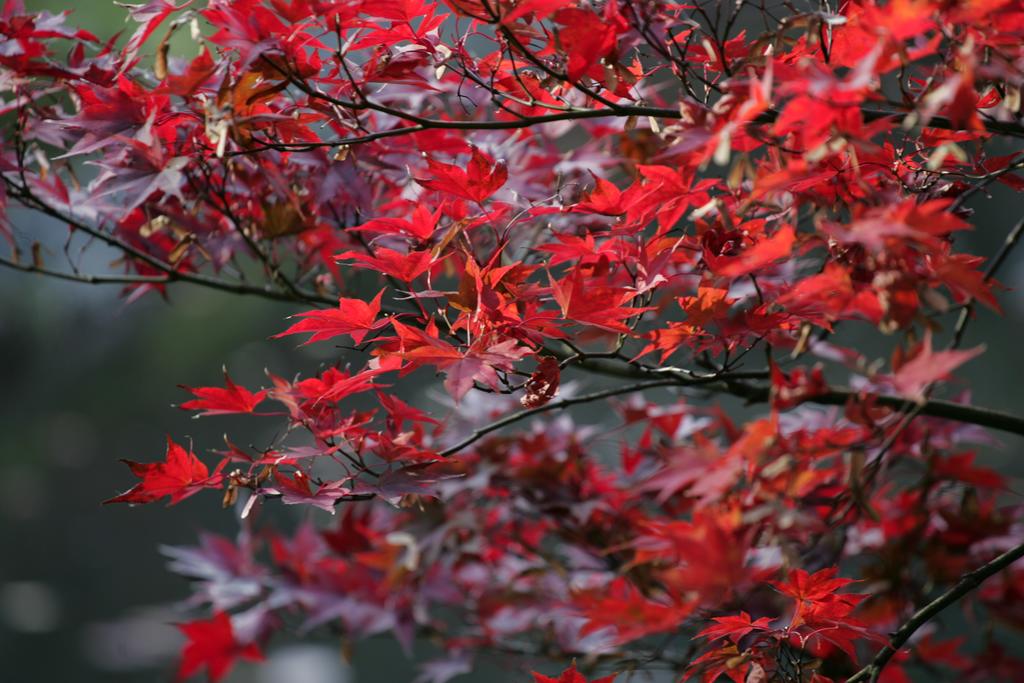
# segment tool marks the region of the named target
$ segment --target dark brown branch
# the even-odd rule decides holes
[[[933,601],[918,610],[891,636],[890,643],[879,651],[870,663],[847,680],[847,683],[858,683],[862,681],[876,682],[885,666],[897,652],[919,628],[928,622],[949,606],[955,603],[982,584],[986,580],[1024,556],[1024,542],[1005,552],[986,564],[962,576],[956,584]]]
[[[100,275],[73,273],[54,270],[28,263],[23,263],[0,257],[0,266],[23,272],[34,273],[57,279],[88,284],[165,284],[171,281],[166,275],[156,276],[108,275]]]
[[[555,401],[542,406],[521,411],[508,415],[473,431],[471,435],[438,453],[443,457],[449,457],[469,446],[484,436],[507,426],[539,414],[599,400],[622,394],[639,392],[651,388],[671,386],[678,386],[679,382],[675,379],[664,379],[608,389],[576,397]]]
[[[209,202],[213,208],[227,218],[238,233],[261,262],[273,281],[277,282],[288,293],[296,300],[306,300],[305,293],[284,274],[279,263],[275,262],[269,254],[265,252],[257,239],[242,223],[231,208],[229,199],[223,189],[218,194],[221,206],[211,200]],[[225,162],[224,167],[225,176],[230,173],[230,166]]]
[[[336,300],[311,291],[299,290],[295,293],[278,290],[268,286],[262,287],[250,285],[240,282],[231,282],[200,273],[185,272],[138,248],[113,235],[65,214],[42,201],[26,188],[17,186],[5,179],[13,196],[26,206],[67,224],[80,231],[108,245],[121,251],[127,256],[143,263],[163,273],[163,282],[181,281],[235,294],[256,296],[279,301],[301,301],[329,305],[335,304]],[[49,276],[52,273],[34,269]]]
[[[228,152],[232,155],[242,155],[272,149],[283,151],[304,151],[321,147],[347,146],[366,143],[376,140],[416,133],[431,129],[464,130],[515,130],[553,122],[602,118],[651,117],[669,119],[681,119],[679,110],[666,108],[634,105],[621,105],[613,109],[579,109],[505,121],[497,120],[476,121],[432,119],[412,115],[393,108],[371,103],[364,105],[337,99],[315,91],[295,80],[291,79],[306,94],[317,99],[322,99],[338,106],[355,109],[373,109],[416,124],[406,127],[373,132],[365,135],[318,142],[286,143],[269,144],[253,149]],[[1001,122],[986,122],[986,127],[990,133],[1024,139],[1024,125]],[[903,116],[910,112],[861,109],[866,121],[873,121],[889,117]],[[948,118],[936,116],[929,121],[929,127],[950,130],[960,130]],[[751,120],[751,125],[763,125],[773,123],[778,117],[778,111],[770,110]]]
[[[990,281],[1006,260],[1013,249],[1018,243],[1024,231],[1024,219],[1022,217],[1007,235],[1001,248],[997,255],[989,264],[984,276],[984,283]],[[974,309],[975,300],[972,298],[962,310],[954,328],[954,337],[949,348],[957,348],[962,341],[966,328]]]
[[[351,146],[370,142],[381,139],[411,134],[428,130],[426,126],[410,126],[403,128],[397,128],[374,132],[363,135],[321,142],[285,143],[265,143],[259,146],[249,147],[241,150],[225,152],[225,156],[241,156],[269,150],[275,150],[284,152],[299,151],[308,151],[319,148],[336,146],[340,147]]]
[[[1024,418],[999,411],[941,400],[932,399],[919,404],[900,396],[874,395],[874,400],[878,404],[902,413],[917,409],[924,415],[992,428],[1024,436]],[[682,386],[700,386],[710,391],[735,395],[750,403],[762,403],[770,401],[770,388],[738,381],[729,375],[689,378],[676,373],[671,381]],[[606,375],[631,378],[656,377],[660,373],[642,367],[603,360],[583,360],[573,363],[574,367]],[[859,396],[860,392],[843,388],[833,388],[826,393],[808,398],[807,402],[825,405],[844,405],[851,399]]]
[[[545,123],[597,118],[648,117],[672,119],[682,119],[683,113],[677,108],[672,108],[622,104],[608,101],[586,89],[587,94],[607,105],[603,108],[591,109],[579,108],[504,121],[496,120],[473,121],[434,119],[413,114],[370,100],[359,93],[360,99],[356,101],[337,98],[315,89],[288,69],[264,55],[263,60],[282,75],[286,80],[308,96],[351,111],[374,110],[414,124],[407,128],[394,129],[380,133],[371,133],[366,136],[318,143],[297,143],[300,148],[352,144],[430,129],[473,130],[508,130],[526,128]],[[988,121],[983,124],[990,133],[1020,138],[1024,138],[1024,125],[1011,122]],[[868,122],[904,116],[913,112],[896,110],[887,111],[861,107],[862,117]],[[928,127],[952,130],[961,130],[949,117],[933,116],[928,123]],[[754,125],[771,124],[778,118],[779,111],[767,110],[749,122]],[[552,77],[568,78],[552,71]]]
[[[1000,411],[942,400],[932,399],[920,404],[909,401],[904,397],[885,395],[875,395],[874,399],[877,404],[890,408],[898,412],[905,413],[920,407],[921,414],[996,429],[1024,436],[1024,418]],[[859,395],[856,391],[845,389],[834,389],[825,394],[809,398],[808,402],[826,405],[845,405],[847,401]],[[768,401],[768,388],[758,390],[760,403]]]

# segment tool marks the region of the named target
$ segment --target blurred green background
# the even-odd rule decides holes
[[[184,286],[172,290],[170,304],[152,295],[125,307],[115,287],[91,287],[0,270],[0,551],[0,680],[12,683],[169,682],[181,638],[170,624],[186,617],[173,606],[189,594],[184,580],[165,571],[158,544],[192,545],[200,528],[233,535],[237,525],[215,496],[198,496],[170,512],[162,506],[102,507],[99,502],[126,488],[133,481],[119,459],[154,460],[162,456],[165,432],[179,441],[191,437],[203,447],[220,445],[223,432],[255,437],[261,421],[218,419],[195,420],[169,405],[187,398],[176,384],[217,384],[224,363],[237,381],[253,387],[264,383],[264,367],[283,375],[314,368],[319,358],[287,341],[267,341],[297,307]],[[229,681],[260,683],[295,680],[304,683],[409,681],[415,676],[412,666],[390,641],[359,646],[350,672],[335,641],[290,644],[275,641],[269,666],[239,666]],[[1002,319],[984,309],[968,331],[967,347],[985,341],[989,351],[961,374],[971,381],[978,404],[1022,414],[1020,352],[1024,307],[1016,291],[1004,295],[1006,310]],[[1008,195],[976,201],[978,230],[962,237],[965,252],[992,254],[1024,207]],[[124,28],[124,10],[104,0],[81,3],[28,0],[28,8],[58,11],[77,4],[73,22],[106,37]],[[988,454],[988,463],[1021,474],[1021,441],[1002,436],[1001,455]],[[24,234],[48,231],[58,246],[64,229],[22,212],[14,215],[14,225]],[[1018,253],[1006,266],[999,279],[1017,290],[1024,285],[1024,262]],[[478,680],[501,680],[498,671],[478,672]],[[97,251],[92,257],[101,269],[108,255]]]

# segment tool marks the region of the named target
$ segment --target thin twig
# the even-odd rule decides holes
[[[156,276],[108,275],[78,274],[54,270],[28,263],[23,263],[0,257],[0,266],[28,273],[34,273],[57,279],[89,284],[165,284],[173,280],[166,275]]]
[[[1024,231],[1024,218],[1021,218],[1014,227],[1007,235],[999,252],[986,269],[983,282],[987,283],[993,278],[998,270],[1006,260],[1013,249],[1018,243]],[[961,311],[954,329],[954,337],[949,348],[957,348],[962,341],[969,320],[974,308],[975,300],[973,296]]]
[[[885,666],[918,629],[936,616],[942,611],[981,585],[984,581],[1024,556],[1024,542],[1005,552],[986,564],[962,576],[955,585],[931,602],[918,610],[890,637],[890,643],[879,651],[870,663],[847,680],[847,683],[858,683],[862,681],[876,682]]]
[[[555,410],[565,409],[571,406],[587,403],[622,394],[640,392],[651,388],[671,386],[677,386],[678,382],[674,379],[666,379],[613,388],[575,397],[552,402],[545,405],[511,414],[473,431],[471,435],[438,453],[443,457],[449,457],[469,446],[484,436],[512,424],[539,414]]]
[[[295,293],[282,291],[269,286],[261,287],[238,282],[231,282],[200,273],[195,273],[184,271],[126,242],[118,237],[70,216],[42,201],[26,188],[15,185],[5,178],[13,196],[26,206],[65,223],[82,232],[108,245],[121,251],[127,256],[143,263],[165,274],[166,281],[180,281],[241,295],[252,295],[279,301],[304,301],[310,303],[333,305],[337,300],[310,291],[299,290]]]

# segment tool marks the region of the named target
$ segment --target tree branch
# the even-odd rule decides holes
[[[981,585],[984,581],[1024,556],[1024,542],[1005,552],[986,564],[962,576],[955,585],[933,601],[921,608],[891,636],[890,643],[879,651],[870,663],[847,680],[847,683],[858,683],[862,681],[876,682],[885,666],[897,652],[917,630],[944,610]]]
[[[0,257],[0,266],[23,272],[40,274],[52,278],[88,284],[166,284],[172,280],[166,275],[158,276],[105,275],[71,273],[54,270],[32,264],[23,263]]]
[[[228,155],[244,155],[272,149],[283,151],[306,151],[318,148],[361,144],[381,139],[417,133],[432,129],[461,130],[465,131],[482,130],[511,130],[527,128],[546,123],[601,118],[650,117],[668,119],[681,119],[682,115],[677,109],[635,105],[621,105],[613,109],[579,109],[510,120],[453,120],[433,119],[416,116],[376,103],[362,105],[337,99],[298,84],[297,80],[289,79],[308,95],[342,107],[358,109],[372,109],[416,124],[407,127],[376,131],[364,135],[317,142],[285,143],[266,144],[256,148],[229,152]],[[986,129],[993,134],[1024,139],[1024,125],[1004,122],[984,122]],[[890,117],[904,116],[911,112],[862,109],[862,114],[868,122]],[[960,130],[948,117],[935,116],[929,122],[928,127],[955,131]],[[778,118],[779,112],[770,109],[751,120],[748,125],[763,125],[772,123]]]
[[[992,279],[1008,257],[1010,253],[1018,243],[1024,231],[1024,218],[1021,218],[1007,235],[1001,248],[986,270],[983,281],[987,283]],[[957,348],[961,343],[974,308],[975,299],[971,298],[961,311],[954,329],[954,337],[949,348]]]
[[[919,407],[922,414],[934,417],[987,427],[1017,434],[1024,435],[1024,418],[1000,411],[942,400],[932,399],[920,404],[901,396],[883,395],[873,395],[876,403],[902,413],[906,413]],[[852,398],[858,397],[861,392],[843,388],[834,388],[826,393],[807,398],[807,402],[825,405],[844,405]],[[766,387],[751,387],[745,384],[743,390],[737,390],[737,385],[733,384],[726,391],[745,398],[750,402],[767,402],[770,397],[770,390]]]
[[[545,405],[511,414],[473,431],[471,435],[459,442],[439,452],[441,457],[448,457],[464,449],[486,435],[512,424],[539,414],[599,400],[618,395],[643,391],[651,388],[671,386],[678,386],[679,382],[675,379],[660,380],[612,388],[580,396],[552,402]]]
[[[303,150],[317,147],[358,144],[378,139],[419,132],[430,129],[471,130],[509,130],[527,128],[545,123],[600,118],[650,117],[668,119],[682,119],[684,115],[681,109],[617,103],[607,100],[584,86],[568,81],[568,76],[549,71],[541,60],[531,61],[534,65],[544,69],[549,76],[564,80],[606,106],[599,108],[575,108],[563,111],[508,120],[449,120],[424,117],[373,101],[358,93],[360,99],[355,101],[337,98],[314,88],[286,68],[263,54],[262,60],[280,73],[282,77],[309,97],[355,112],[369,110],[389,115],[415,125],[318,143],[275,144],[259,148],[292,149]],[[1024,139],[1024,125],[1013,122],[985,121],[983,125],[989,133]],[[904,116],[914,112],[897,110],[878,110],[860,106],[861,113],[866,123],[886,118]],[[962,130],[950,118],[941,116],[931,116],[926,127],[952,130]],[[748,124],[761,125],[773,123],[779,116],[778,110],[767,110],[751,120]],[[532,54],[519,44],[527,55]]]
[[[922,414],[996,429],[1024,436],[1024,418],[1000,411],[942,400],[931,399],[919,404],[901,396],[873,395],[876,403],[901,413],[919,409]],[[751,384],[739,381],[733,375],[727,375],[690,378],[674,373],[672,382],[681,386],[699,386],[713,392],[730,394],[743,399],[749,403],[764,403],[770,401],[770,387]],[[574,367],[606,375],[631,378],[656,377],[660,373],[642,367],[603,360],[582,359],[574,363]],[[845,405],[850,399],[860,396],[861,392],[844,388],[832,388],[828,392],[810,397],[805,401],[825,405]]]
[[[252,295],[279,301],[299,301],[329,305],[336,304],[336,299],[305,290],[286,292],[267,286],[261,287],[238,282],[231,282],[200,273],[192,273],[181,270],[109,233],[87,224],[52,207],[37,197],[27,188],[17,186],[5,178],[13,196],[26,206],[67,224],[84,233],[165,274],[158,282],[180,281],[241,295]],[[57,271],[33,268],[37,273],[58,277]],[[93,283],[112,282],[108,277],[102,276]]]

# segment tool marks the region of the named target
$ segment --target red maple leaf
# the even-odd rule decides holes
[[[446,367],[445,387],[457,402],[470,390],[475,381],[495,389],[499,387],[497,371],[512,372],[514,363],[529,353],[528,349],[519,345],[515,339],[507,339],[493,344],[483,341],[473,344],[462,357]]]
[[[622,202],[623,194],[616,185],[607,180],[592,174],[595,182],[595,187],[585,198],[573,207],[573,211],[585,213],[594,213],[612,216],[620,215],[626,212]]]
[[[979,346],[969,350],[951,350],[934,352],[932,346],[932,337],[930,331],[926,331],[923,341],[916,355],[908,361],[903,362],[889,379],[898,393],[916,400],[923,400],[925,391],[932,384],[945,378],[956,368],[984,352],[985,346]]]
[[[568,52],[568,62],[566,71],[570,81],[577,81],[587,75],[593,76],[599,61],[614,51],[617,45],[618,33],[626,24],[625,20],[618,10],[618,3],[607,3],[602,16],[588,9],[572,7],[559,10],[553,17],[555,23],[560,24],[559,33],[561,40],[572,47]]]
[[[308,504],[334,514],[336,502],[352,492],[345,485],[345,481],[337,481],[319,485],[313,490],[309,476],[301,470],[296,470],[291,479],[277,470],[274,475],[278,487],[263,489],[268,493],[281,495],[284,504]]]
[[[989,278],[977,268],[985,259],[967,254],[948,254],[936,253],[929,258],[929,263],[937,279],[948,287],[958,302],[963,302],[972,298],[977,300],[999,313],[1000,307],[992,291],[992,284]]]
[[[521,0],[501,18],[503,22],[508,23],[531,14],[535,20],[541,20],[546,18],[556,11],[573,4],[572,0]]]
[[[190,677],[205,667],[210,681],[216,682],[225,677],[238,659],[253,661],[261,661],[264,657],[256,643],[241,643],[237,640],[230,617],[226,612],[217,611],[210,620],[200,620],[176,625],[188,640],[183,649],[176,680],[182,681]]]
[[[1007,485],[1005,478],[995,470],[985,467],[974,465],[975,454],[970,452],[949,455],[947,458],[938,458],[933,466],[933,473],[935,477],[965,482],[975,486],[997,489],[1005,489]]]
[[[773,363],[770,370],[772,383],[770,397],[773,407],[780,410],[791,408],[807,400],[812,397],[826,393],[828,389],[822,368],[818,365],[809,371],[805,368],[794,368],[790,373],[784,373],[777,365]]]
[[[402,324],[397,320],[391,318],[390,322],[400,341],[401,350],[399,354],[402,360],[411,361],[411,368],[403,370],[403,374],[413,368],[428,364],[436,365],[440,370],[461,359],[463,354],[455,347],[437,336],[436,326],[430,325],[424,330]]]
[[[358,264],[351,264],[355,267],[368,268],[393,277],[403,282],[409,283],[429,270],[433,262],[431,251],[412,251],[405,253],[386,248],[378,248],[373,255],[355,251],[348,251],[335,256],[335,260],[356,260]]]
[[[830,567],[811,574],[801,569],[794,569],[789,575],[786,582],[774,582],[773,585],[781,592],[798,600],[807,600],[812,601],[821,600],[833,594],[837,590],[855,581],[837,576],[838,567]]]
[[[765,631],[770,630],[771,618],[763,617],[753,621],[747,612],[741,611],[739,615],[731,615],[712,618],[715,624],[704,629],[696,636],[707,638],[712,641],[727,638],[737,645],[741,639],[753,631]]]
[[[645,596],[624,577],[618,577],[600,592],[586,592],[577,596],[575,603],[580,612],[588,619],[581,631],[582,635],[610,627],[616,629],[615,642],[626,643],[654,633],[674,630],[692,613],[695,605],[679,600],[668,602],[658,602]]]
[[[536,369],[530,376],[525,385],[526,394],[521,398],[522,405],[527,408],[535,408],[546,404],[555,396],[558,390],[560,379],[560,366],[558,360],[552,356],[544,356],[540,360]]]
[[[252,413],[256,407],[266,398],[267,392],[263,390],[254,393],[234,383],[229,376],[225,367],[224,372],[226,387],[191,387],[183,385],[180,386],[193,394],[198,398],[180,404],[179,407],[186,410],[203,410],[199,415],[206,416],[239,413]]]
[[[422,365],[433,365],[446,374],[445,387],[451,396],[458,401],[468,392],[477,381],[495,389],[499,383],[497,371],[511,371],[513,363],[519,360],[529,353],[528,349],[522,346],[513,338],[491,343],[488,338],[480,338],[464,351],[438,338],[434,327],[428,327],[428,332],[410,327],[391,319],[391,323],[401,341],[401,350],[394,355],[407,363],[403,369],[403,375]]]
[[[688,317],[684,322],[671,322],[665,327],[647,333],[652,342],[642,350],[639,357],[658,349],[662,352],[661,359],[662,363],[684,344],[695,345],[708,335],[707,327],[716,322],[725,320],[736,299],[727,297],[728,290],[711,287],[699,286],[697,296],[679,297],[677,301]]]
[[[561,672],[557,678],[543,675],[536,672],[532,672],[535,683],[588,683],[587,679],[577,670],[575,661],[570,667]],[[612,675],[589,681],[589,683],[612,683],[618,674],[612,674]]]
[[[549,275],[552,294],[560,307],[563,315],[567,320],[621,334],[631,334],[632,330],[625,324],[626,319],[650,309],[626,305],[637,296],[636,292],[626,288],[610,287],[590,284],[584,281],[581,270],[576,268],[572,277],[560,281]]]
[[[405,207],[409,214],[409,219],[398,217],[385,217],[372,219],[359,226],[350,229],[350,231],[363,231],[389,235],[397,235],[404,234],[415,238],[421,242],[429,240],[437,228],[445,207],[443,203],[433,214],[424,204],[408,202]]]
[[[327,340],[344,335],[349,335],[356,344],[361,344],[368,333],[387,326],[388,319],[377,320],[381,307],[381,299],[385,290],[382,289],[370,303],[358,299],[340,298],[338,308],[334,309],[306,311],[291,317],[304,318],[283,332],[271,337],[277,338],[300,333],[312,333],[309,339],[302,344],[303,346],[314,342]]]
[[[193,96],[199,88],[211,80],[216,72],[217,65],[212,59],[208,50],[204,47],[198,56],[194,58],[180,75],[169,74],[166,79],[166,83],[157,91],[182,96]]]
[[[898,204],[866,209],[847,224],[827,223],[822,227],[841,243],[858,243],[873,252],[881,252],[889,243],[915,242],[931,249],[939,248],[943,244],[942,237],[956,231],[967,229],[971,226],[954,213],[947,210],[950,203],[948,199],[931,200],[920,204],[915,199],[908,199]]]
[[[878,325],[884,314],[876,293],[867,288],[857,289],[846,266],[828,262],[822,272],[800,280],[787,289],[774,303],[785,308],[790,313],[831,330],[831,323],[841,319],[862,317]]]
[[[370,369],[354,374],[340,371],[335,368],[330,368],[319,377],[312,377],[296,383],[293,387],[301,397],[314,403],[318,403],[330,401],[340,401],[346,397],[374,389],[373,378],[387,370],[381,369]],[[281,397],[283,403],[288,404],[288,396],[286,392],[277,392]]]
[[[721,276],[736,278],[749,274],[766,266],[778,260],[789,256],[796,238],[794,229],[790,226],[785,225],[770,237],[765,238],[735,257],[713,258],[705,257],[714,272]]]
[[[105,501],[104,504],[115,503],[149,503],[164,497],[169,497],[169,505],[173,505],[196,493],[203,488],[220,488],[222,481],[219,471],[223,465],[218,466],[212,476],[206,465],[199,460],[191,450],[187,451],[168,437],[165,462],[145,463],[123,460],[135,476],[139,477],[142,481],[124,493]]]
[[[415,177],[416,182],[428,189],[442,192],[475,202],[483,202],[504,185],[508,177],[507,167],[504,162],[493,163],[491,159],[474,147],[470,161],[466,170],[458,166],[443,163],[430,159],[426,160],[432,177],[425,178]]]
[[[721,680],[723,676],[734,683],[746,683],[750,681],[761,681],[765,680],[764,670],[757,660],[751,661],[750,653],[741,652],[735,644],[730,643],[714,650],[709,651],[691,662],[686,673],[699,672],[702,683],[714,683]]]
[[[788,628],[795,629],[806,622],[836,619],[840,620],[846,618],[862,596],[847,594],[837,594],[838,590],[856,581],[837,576],[838,567],[831,567],[812,573],[799,568],[791,570],[785,582],[770,582],[775,588],[796,601],[796,609]]]

